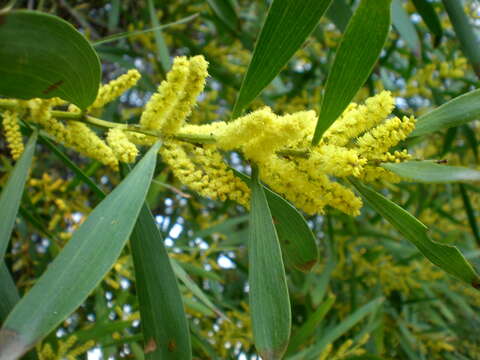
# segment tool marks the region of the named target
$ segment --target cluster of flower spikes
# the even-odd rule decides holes
[[[133,162],[138,152],[136,145],[151,145],[160,137],[164,141],[160,153],[180,181],[203,196],[221,200],[231,199],[248,208],[250,193],[248,186],[236,176],[223,159],[222,151],[241,151],[246,159],[259,166],[261,180],[308,214],[320,214],[329,206],[351,215],[359,215],[362,202],[349,188],[341,184],[338,180],[352,176],[367,182],[382,180],[393,182],[401,181],[399,177],[379,166],[383,162],[397,162],[408,160],[411,156],[404,150],[391,153],[389,149],[405,139],[415,126],[414,118],[387,118],[393,108],[393,98],[390,93],[385,91],[366,100],[364,105],[350,104],[341,116],[327,131],[317,146],[309,146],[318,120],[314,111],[302,111],[281,116],[274,114],[270,108],[266,107],[229,122],[215,122],[203,125],[189,125],[185,123],[205,85],[208,64],[201,55],[190,58],[177,57],[166,78],[146,105],[136,132],[118,126],[110,129],[104,141],[84,123],[79,121],[70,121],[66,124],[52,115],[52,108],[65,103],[59,99],[18,101],[29,110],[30,120],[38,123],[57,140],[113,168],[118,168],[118,161]],[[96,100],[87,110],[87,114],[96,112],[136,83],[139,77],[138,71],[133,70],[101,87]],[[194,140],[202,136],[211,139],[207,145]],[[74,113],[80,110],[71,104],[68,111]],[[7,123],[13,116],[7,113]]]
[[[361,199],[334,178],[356,177],[368,182],[383,180],[394,182],[400,181],[399,177],[379,166],[383,162],[399,162],[409,159],[410,155],[405,151],[387,152],[405,138],[414,129],[415,121],[413,117],[387,118],[394,106],[394,100],[390,93],[385,91],[367,100],[364,105],[351,104],[324,135],[319,145],[312,148],[310,144],[315,128],[317,118],[314,111],[302,111],[282,116],[274,114],[270,108],[266,107],[229,122],[217,122],[201,125],[189,125],[184,123],[195,102],[196,98],[203,88],[207,74],[207,64],[202,57],[197,56],[189,60],[183,57],[177,58],[165,81],[160,85],[158,93],[153,96],[142,116],[140,123],[143,128],[159,131],[164,136],[164,144],[161,150],[162,155],[180,181],[202,195],[220,200],[231,199],[247,207],[250,193],[246,185],[238,179],[223,161],[221,151],[241,151],[245,158],[259,166],[261,180],[308,214],[323,213],[327,205],[351,215],[358,215],[362,204]],[[212,144],[196,145],[179,140],[179,137],[189,137],[193,139],[198,135],[212,138]],[[150,143],[155,139],[136,134],[131,137],[133,142]]]
[[[106,138],[107,142],[83,122],[71,120],[65,122],[55,116],[55,107],[67,105],[65,101],[58,98],[46,99],[35,98],[30,100],[10,100],[16,104],[15,109],[3,112],[3,123],[5,131],[5,135],[14,159],[18,158],[23,150],[22,138],[19,125],[19,120],[22,115],[26,121],[40,125],[42,129],[57,141],[83,154],[117,170],[119,161],[128,162],[133,162],[138,154],[136,146],[128,141],[126,134],[119,128],[113,128],[108,131]],[[97,97],[93,104],[86,110],[85,115],[98,113],[105,105],[118,97],[127,90],[135,85],[141,74],[135,70],[130,70],[125,74],[100,87]],[[81,112],[75,105],[68,105],[68,112],[76,113]]]

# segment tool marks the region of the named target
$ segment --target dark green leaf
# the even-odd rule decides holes
[[[420,136],[440,130],[461,125],[480,118],[480,88],[457,97],[451,100],[437,108],[418,118],[415,129],[410,135],[410,137]]]
[[[171,259],[171,265],[175,274],[182,282],[186,287],[189,290],[209,309],[220,316],[225,317],[223,313],[212,303],[208,297],[196,283],[192,279],[187,273],[175,259]]]
[[[469,198],[466,187],[462,184],[459,184],[459,187],[462,198],[463,204],[464,204],[464,208],[467,214],[467,217],[475,239],[478,245],[480,245],[480,233],[478,227],[474,209]]]
[[[238,18],[231,0],[206,0],[216,15],[223,23],[225,25],[232,31],[236,31],[238,26]]]
[[[0,94],[4,96],[23,99],[60,97],[77,105],[83,109],[87,107],[95,100],[101,78],[101,70],[99,60],[95,52],[87,40],[68,23],[60,18],[48,14],[31,11],[21,10],[10,12],[1,16],[0,21],[0,85]]]
[[[402,208],[374,190],[355,180],[351,179],[353,185],[360,192],[370,205],[374,209],[387,220],[404,236],[417,247],[419,251],[433,263],[441,268],[448,273],[477,288],[480,287],[480,277],[456,247],[451,245],[443,244],[431,240],[427,233],[428,228],[412,215]]]
[[[341,322],[332,329],[331,329],[322,336],[314,347],[313,351],[309,354],[312,356],[307,359],[317,358],[325,348],[328,344],[332,343],[340,337],[346,333],[354,326],[364,318],[368,315],[376,311],[379,307],[384,301],[384,298],[377,298],[364,305],[349,315]]]
[[[238,117],[242,111],[277,75],[301,46],[317,25],[321,17],[332,0],[304,0],[300,1],[274,0],[270,8],[255,47],[254,52],[235,104],[232,117]]]
[[[167,45],[166,44],[161,31],[159,28],[160,27],[160,23],[157,17],[157,15],[153,0],[148,0],[148,7],[151,21],[152,25],[157,30],[154,30],[154,35],[156,46],[157,58],[161,64],[161,68],[165,73],[169,70],[171,66],[171,62]]]
[[[407,12],[405,10],[402,5],[402,0],[392,0],[392,21],[394,26],[407,45],[412,51],[415,56],[420,56],[420,41],[415,27]]]
[[[182,299],[174,273],[161,235],[149,208],[145,204],[141,211],[131,237],[131,246],[134,263],[137,294],[139,302],[142,330],[144,338],[146,359],[170,359],[174,360],[191,359],[191,346],[188,326],[185,315]]]
[[[465,182],[480,181],[480,171],[458,166],[450,166],[438,164],[434,161],[406,161],[408,162],[394,163],[385,163],[381,164],[382,167],[391,171],[404,178],[415,182],[436,183]]]
[[[269,360],[281,359],[287,347],[290,335],[291,323],[291,314],[289,297],[281,251],[279,242],[265,194],[263,188],[258,179],[258,170],[254,168],[251,184],[252,191],[251,202],[250,234],[248,247],[249,253],[249,282],[250,288],[249,299],[254,339],[257,350],[264,360]]]
[[[24,190],[25,183],[27,179],[31,165],[37,139],[37,134],[36,132],[31,135],[23,153],[13,169],[5,186],[4,187],[0,196],[0,211],[2,215],[0,230],[0,258],[2,261],[6,251],[15,222]]]
[[[390,26],[390,6],[391,0],[362,0],[350,21],[341,41],[328,77],[320,111],[320,115],[312,142],[315,146],[320,140],[322,135],[341,114],[368,78],[378,58],[386,40]]]
[[[434,46],[437,46],[440,42],[443,35],[443,31],[441,23],[439,18],[437,14],[430,1],[426,0],[412,0],[418,12],[429,29],[432,33],[433,37]]]
[[[268,188],[264,187],[264,190],[280,242],[282,250],[288,264],[301,271],[309,271],[318,261],[319,256],[315,238],[304,218],[289,202]],[[251,179],[242,173],[234,171],[237,176],[247,183],[251,184]]]
[[[309,271],[317,264],[319,255],[314,236],[303,216],[299,213],[297,209],[286,200],[269,189],[265,189],[265,193],[269,207],[273,216],[275,227],[281,244],[282,250],[289,264],[299,270],[305,272]]]
[[[19,299],[19,295],[17,289],[9,271],[4,263],[3,259],[0,259],[0,325],[1,325],[13,308]]]
[[[333,0],[327,11],[326,15],[335,25],[342,33],[346,28],[350,19],[353,14],[351,9],[349,5],[347,4],[345,0]]]
[[[480,77],[480,39],[475,27],[470,22],[469,17],[465,14],[463,2],[458,0],[442,0],[451,22],[461,46],[463,52],[470,62],[477,76]]]
[[[298,349],[301,345],[306,343],[309,339],[315,332],[320,323],[331,308],[335,300],[335,295],[330,295],[308,318],[306,322],[302,325],[292,337],[290,343],[288,347],[288,353],[292,353]]]
[[[31,289],[13,309],[0,331],[1,360],[12,360],[18,357],[51,331],[65,318],[80,305],[106,274],[117,259],[134,226],[147,192],[154,170],[159,143],[156,143],[122,183],[111,192],[94,210],[74,234],[72,238]]]
[[[163,25],[161,25],[147,29],[141,30],[131,31],[114,34],[96,41],[91,45],[97,46],[116,41],[138,35],[155,31],[159,31],[172,26],[186,23],[196,18],[199,14],[194,14],[174,22]]]

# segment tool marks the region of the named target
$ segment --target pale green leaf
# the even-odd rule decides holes
[[[428,228],[411,214],[396,204],[392,202],[377,192],[354,179],[350,179],[351,182],[373,208],[388,221],[408,240],[417,247],[420,252],[433,263],[448,273],[460,279],[476,288],[480,287],[480,277],[458,249],[454,246],[440,243],[431,240],[428,234]]]
[[[394,163],[385,163],[381,164],[382,167],[395,173],[408,181],[409,180],[416,182],[435,183],[467,182],[480,181],[480,171],[458,166],[451,166],[439,164],[434,161],[406,161],[408,162]]]
[[[264,360],[270,360],[281,359],[287,347],[290,335],[291,325],[291,313],[289,296],[282,256],[279,242],[265,194],[263,188],[258,179],[258,170],[254,169],[251,184],[252,191],[248,249],[249,253],[249,299],[254,339],[257,350]]]
[[[38,280],[30,291],[22,298],[9,315],[0,331],[0,360],[15,360],[51,331],[83,302],[114,264],[132,231],[149,187],[155,166],[157,153],[160,143],[156,143],[149,151],[128,176],[98,205],[74,234],[71,239]]]

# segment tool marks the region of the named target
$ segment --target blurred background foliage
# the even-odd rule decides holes
[[[287,359],[480,359],[479,321],[480,294],[436,268],[367,205],[356,219],[333,210],[327,215],[308,218],[321,252],[321,262],[307,275],[290,267],[287,271],[293,318],[292,338]],[[139,85],[108,106],[100,117],[109,121],[136,123],[147,100],[164,78],[174,56],[203,54],[210,64],[208,84],[188,122],[198,124],[229,118],[243,76],[250,59],[255,41],[270,2],[265,0],[113,0],[107,1],[31,0],[17,2],[15,6],[53,13],[71,23],[93,42],[102,62],[104,83],[135,67],[143,75]],[[247,257],[246,249],[248,222],[246,210],[232,202],[222,203],[205,199],[181,186],[161,161],[147,198],[170,254],[185,272],[180,282],[192,336],[194,359],[256,359],[248,310]],[[393,0],[393,27],[376,68],[354,100],[361,101],[387,88],[396,96],[395,115],[421,115],[453,98],[478,87],[478,77],[443,5],[449,1]],[[44,145],[39,145],[6,261],[22,294],[28,291],[100,199]],[[106,278],[84,304],[36,347],[39,359],[84,358],[144,358],[132,260],[128,246]],[[336,0],[305,44],[249,109],[256,109],[266,104],[279,114],[318,108],[327,74],[342,33],[358,1]],[[480,235],[476,219],[480,205],[480,188],[474,184],[415,184],[404,182],[395,185],[381,184],[382,193],[418,217],[430,228],[433,240],[459,246],[473,264],[480,265]],[[446,161],[450,164],[479,169],[478,122],[473,122],[428,136],[410,144],[414,157]],[[121,181],[118,174],[59,145],[61,150],[107,192]],[[462,5],[474,35],[480,33],[480,2],[469,0]],[[4,184],[13,165],[4,141],[0,137],[0,187]],[[133,32],[178,22],[159,31]],[[110,42],[108,36],[126,32],[131,34]],[[230,162],[241,168],[241,159],[233,153]]]

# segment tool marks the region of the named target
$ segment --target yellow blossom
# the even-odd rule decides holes
[[[237,202],[248,207],[250,190],[241,180],[237,178],[224,162],[219,153],[214,148],[204,147],[206,148],[196,147],[190,144],[183,144],[177,141],[170,141],[165,143],[160,152],[165,162],[169,164],[176,177],[183,183],[203,196],[224,201],[228,198]]]
[[[26,102],[26,103],[30,110],[30,119],[31,121],[39,124],[58,141],[65,144],[70,144],[70,135],[68,130],[62,122],[52,116],[51,112],[51,108],[58,103],[58,98],[46,100],[44,99],[33,99]]]
[[[207,68],[208,64],[202,56],[196,56],[190,59],[183,57],[176,57],[172,68],[167,75],[167,80],[162,82],[158,89],[147,104],[144,112],[139,123],[146,129],[160,130],[164,134],[174,134],[183,124],[186,118],[189,116],[198,96],[203,89],[205,84],[205,80],[208,75]]]
[[[110,166],[113,170],[118,170],[118,161],[112,150],[103,140],[99,138],[97,134],[91,130],[88,126],[83,123],[75,121],[70,121],[67,126],[68,131],[72,134],[70,145],[80,152],[91,158],[95,159],[104,164]]]
[[[357,142],[360,153],[368,157],[383,153],[389,150],[390,148],[406,138],[413,130],[415,126],[415,119],[412,117],[405,117],[401,120],[397,117],[389,119],[367,132],[361,137],[357,139]]]
[[[382,92],[366,100],[364,105],[358,105],[352,102],[343,113],[340,118],[335,121],[332,125],[325,133],[322,139],[322,142],[339,146],[344,146],[350,141],[358,136],[362,133],[383,121],[392,111],[394,104],[394,100],[390,92],[386,91]]]
[[[218,133],[218,146],[224,150],[241,149],[245,156],[249,159],[259,162],[263,161],[271,155],[282,148],[287,147],[303,138],[309,129],[309,125],[317,119],[314,111],[303,111],[283,116],[278,116],[273,113],[270,108],[266,107],[253,112],[230,123]]]
[[[104,107],[105,105],[118,97],[127,90],[136,85],[141,76],[139,72],[135,69],[131,69],[126,73],[104,85],[101,86],[99,90],[96,98],[93,104],[87,109],[90,110]]]
[[[24,150],[24,147],[22,139],[22,135],[20,129],[18,115],[17,111],[5,111],[3,114],[3,120],[2,122],[4,130],[5,137],[13,159],[16,160],[20,157]]]
[[[106,140],[108,144],[119,161],[127,163],[131,163],[134,162],[138,154],[138,150],[136,146],[131,142],[129,140],[126,134],[122,130],[117,128],[113,128],[108,131]]]

